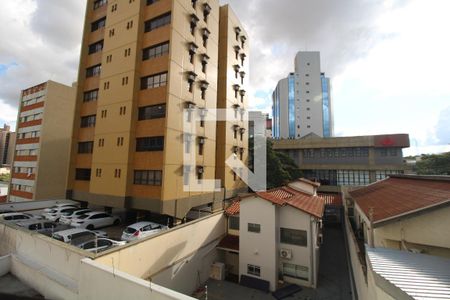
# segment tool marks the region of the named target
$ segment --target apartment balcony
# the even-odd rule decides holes
[[[40,139],[39,137],[35,137],[33,138],[29,138],[17,139],[16,142],[17,145],[22,144],[32,144],[39,143]]]
[[[19,123],[18,127],[21,128],[34,126],[41,125],[42,123],[42,119],[38,119],[40,120],[35,120],[24,122]]]
[[[37,161],[38,157],[39,156],[34,155],[31,155],[27,156],[17,156],[15,157],[15,161]]]
[[[19,197],[32,200],[33,198],[33,193],[23,191],[11,190],[10,195]]]

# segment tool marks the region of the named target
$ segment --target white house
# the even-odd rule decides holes
[[[228,234],[217,247],[226,251],[225,262],[231,273],[238,275],[241,283],[250,281],[254,285],[266,286],[272,291],[276,290],[279,282],[287,282],[315,288],[317,282],[319,262],[319,248],[321,241],[321,220],[324,209],[324,199],[318,196],[316,190],[319,184],[303,179],[299,180],[282,187],[241,197],[234,202],[226,211],[228,218]],[[236,259],[231,253],[238,253],[238,266]]]

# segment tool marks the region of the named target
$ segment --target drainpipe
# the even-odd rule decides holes
[[[369,247],[374,248],[374,236],[373,221],[373,217],[374,209],[375,208],[371,207],[369,209],[369,221],[370,226],[369,233],[370,234],[369,241]]]
[[[314,260],[315,247],[313,243],[313,231],[312,231],[314,220],[311,216],[310,227],[310,244],[309,248],[311,253],[310,261],[311,273],[311,281],[313,288],[315,285],[315,262],[314,264],[315,258]]]

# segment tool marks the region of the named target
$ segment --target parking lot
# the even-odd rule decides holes
[[[159,224],[163,226],[156,226],[154,230],[151,224],[152,230],[137,230],[140,238],[156,233],[164,229],[166,225],[171,224],[172,220],[168,219],[167,217],[155,214],[144,214],[131,211],[120,211],[109,214],[104,211],[102,207],[94,207],[84,208],[83,212],[79,211],[83,208],[78,206],[72,207],[66,206],[61,203],[56,207],[50,207],[32,210],[20,210],[8,209],[8,211],[0,211],[0,219],[13,223],[26,229],[50,236],[56,234],[62,236],[65,230],[77,228],[83,229],[87,228],[101,233],[97,235],[97,239],[105,233],[106,237],[111,240],[110,247],[99,249],[95,249],[95,252],[105,250],[120,245],[112,242],[119,241],[120,243],[124,231],[128,226],[143,221]],[[70,223],[73,219],[83,222],[79,227],[72,226]],[[76,242],[57,237],[59,240],[74,244],[82,244],[77,239]],[[63,225],[64,211],[69,217],[68,223]],[[82,238],[83,242],[88,242],[89,240],[96,240],[96,237],[88,237]],[[92,217],[88,217],[91,213],[101,217],[93,220]],[[103,220],[110,220],[107,224],[104,221],[100,223]],[[99,246],[96,242],[95,247]]]

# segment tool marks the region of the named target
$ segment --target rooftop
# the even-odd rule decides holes
[[[230,250],[239,251],[239,236],[230,235],[226,235],[219,243],[217,246],[217,248],[225,249],[226,250]]]
[[[289,187],[285,186],[262,192],[258,192],[244,196],[236,198],[224,212],[228,215],[234,215],[239,214],[240,205],[239,202],[251,196],[257,196],[280,206],[289,205],[306,213],[314,216],[318,218],[322,218],[324,209],[325,201],[323,197],[319,196],[314,196],[301,192]],[[313,182],[308,184],[314,184]],[[300,181],[307,182],[302,180]]]
[[[375,224],[394,219],[407,215],[438,207],[442,205],[450,205],[450,176],[433,176],[429,177],[419,176],[394,176],[359,189],[350,192],[357,205],[368,218],[371,207],[373,210],[373,222]]]
[[[390,293],[394,298],[404,297],[404,293],[415,299],[450,299],[450,260],[444,258],[422,254],[410,253],[411,252],[382,248],[373,248],[367,247],[368,260],[372,270],[383,279],[387,281]],[[376,281],[380,278],[375,277]],[[381,286],[386,286],[386,283]]]

